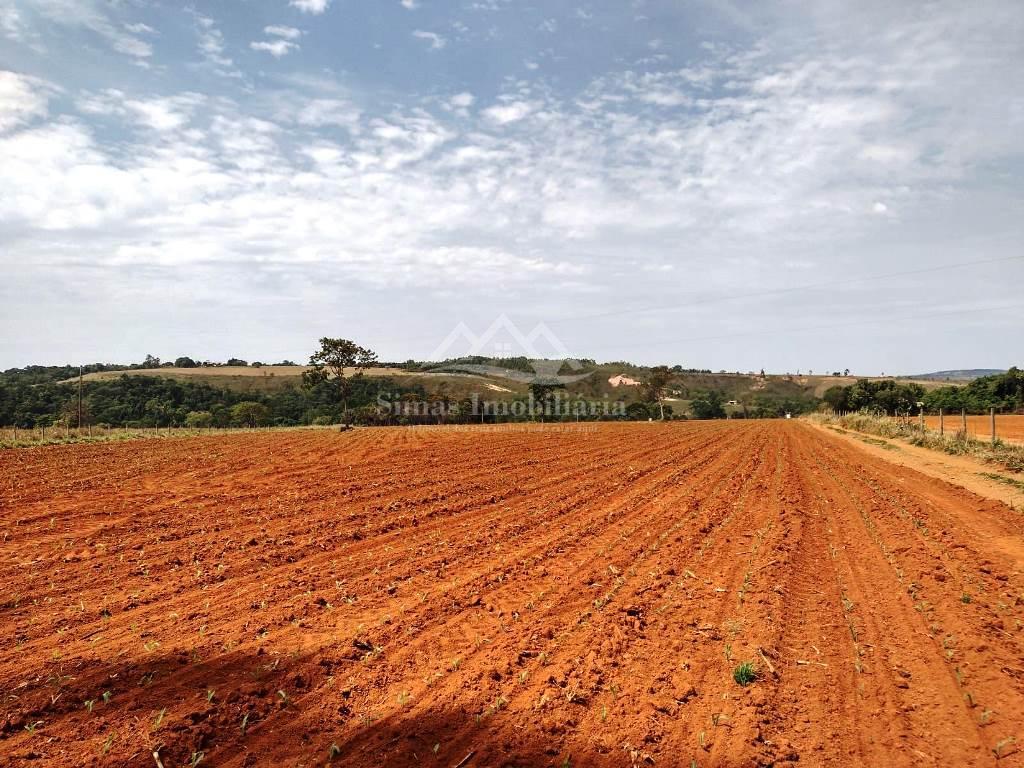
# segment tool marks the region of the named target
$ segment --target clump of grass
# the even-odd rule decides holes
[[[753,661],[745,661],[736,666],[733,671],[733,678],[735,682],[741,686],[746,686],[756,681],[760,675]]]
[[[979,475],[1008,486],[1024,491],[1024,481],[1019,480],[995,473],[984,473],[979,473]]]

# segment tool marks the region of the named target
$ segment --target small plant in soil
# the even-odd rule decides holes
[[[992,751],[997,759],[999,759],[1009,753],[1016,741],[1014,737],[1010,736],[1001,740],[994,746]]]
[[[733,678],[736,683],[742,686],[746,686],[756,681],[760,675],[752,661],[745,661],[735,667],[733,674]]]

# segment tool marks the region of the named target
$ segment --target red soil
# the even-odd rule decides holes
[[[1024,442],[1024,415],[996,414],[996,436],[1008,442]],[[969,435],[980,438],[991,438],[991,426],[990,415],[967,415],[967,430]],[[946,433],[952,435],[961,429],[962,421],[960,413],[948,414],[944,417],[944,427]],[[939,416],[926,416],[926,423],[929,428],[937,430],[939,425]]]
[[[869,455],[829,435],[795,422],[711,422],[674,425],[603,426],[595,431],[509,432],[366,430],[343,434],[298,432],[14,450],[0,452],[0,689],[0,765],[153,766],[179,767],[202,755],[201,765],[486,766],[775,765],[1023,765],[1024,715],[1024,551],[1021,512]],[[733,681],[733,668],[753,660],[761,678],[745,688]]]

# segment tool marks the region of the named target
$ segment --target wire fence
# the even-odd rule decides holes
[[[942,437],[962,436],[963,438],[980,441],[1000,442],[1024,445],[1024,414],[1000,414],[992,410],[987,414],[968,414],[963,411],[950,413],[940,410],[933,413],[923,412],[878,416],[904,429],[911,428],[933,432]],[[833,412],[834,416],[844,417],[854,414],[844,412]]]

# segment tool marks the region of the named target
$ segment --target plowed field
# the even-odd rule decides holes
[[[0,451],[0,766],[237,766],[519,766],[1024,765],[1024,518],[1020,511],[886,462],[801,423],[776,421],[613,425],[590,431],[419,431],[293,432]],[[733,679],[736,666],[752,661],[759,679],[743,687]]]

